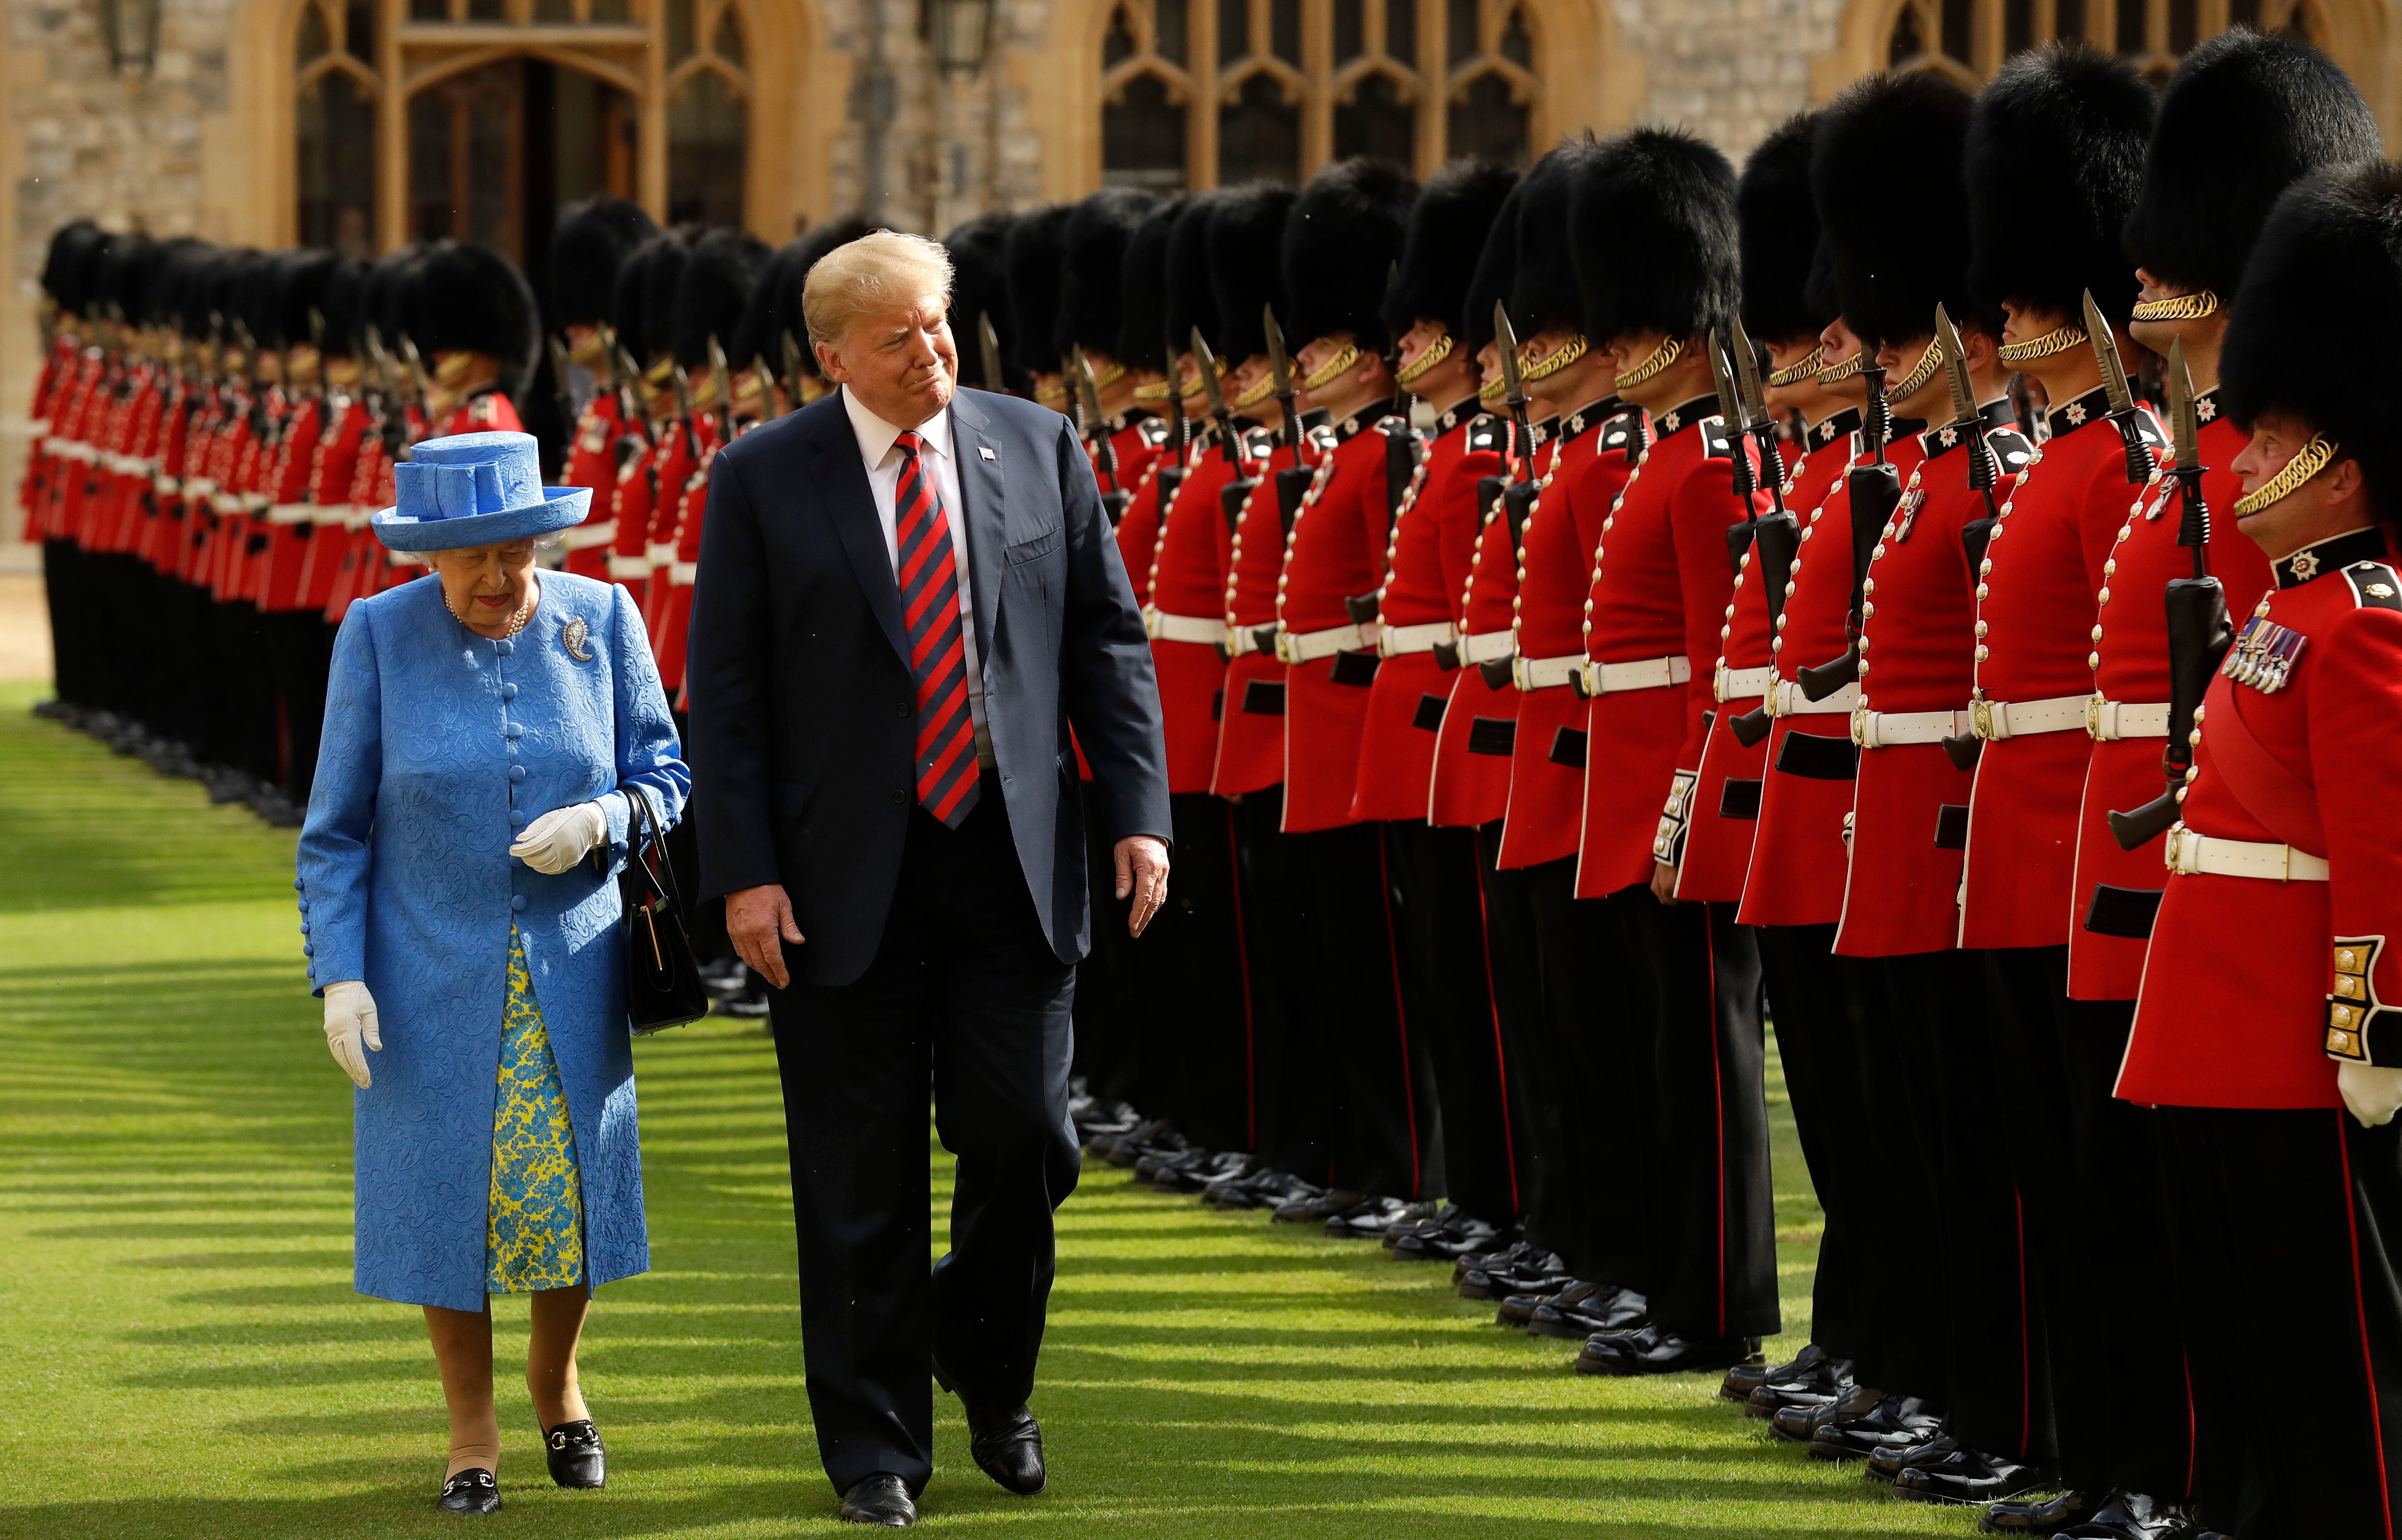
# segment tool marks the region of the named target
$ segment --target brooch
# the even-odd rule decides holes
[[[582,616],[573,616],[564,624],[560,635],[560,642],[563,650],[572,660],[581,663],[593,661],[593,654],[586,647],[590,634],[588,625]]]

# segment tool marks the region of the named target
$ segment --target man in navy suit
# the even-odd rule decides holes
[[[1136,934],[1166,900],[1170,820],[1160,712],[1148,640],[1085,456],[1069,419],[1006,395],[956,392],[957,354],[946,318],[952,268],[939,244],[880,231],[825,256],[807,277],[803,306],[815,356],[839,392],[726,445],[711,471],[690,635],[688,685],[702,895],[726,897],[728,931],[745,962],[770,982],[793,1177],[808,1394],[824,1465],[851,1521],[905,1526],[932,1467],[930,1369],[965,1403],[976,1463],[1007,1490],[1032,1496],[1045,1482],[1039,1426],[1028,1409],[1055,1262],[1052,1214],[1075,1185],[1080,1156],[1066,1108],[1075,967],[1090,942],[1081,795],[1097,796]],[[930,1205],[925,1118],[931,1081],[940,1138],[958,1159],[949,1252],[928,1275]],[[1081,791],[1074,743],[1095,773]]]

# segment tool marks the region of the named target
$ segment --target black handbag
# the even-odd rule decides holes
[[[630,812],[628,858],[619,877],[625,934],[626,1003],[631,1032],[639,1037],[698,1020],[708,1013],[709,1003],[684,926],[680,888],[648,793],[629,786],[627,791]]]

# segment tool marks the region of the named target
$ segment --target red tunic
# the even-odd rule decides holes
[[[1523,670],[1526,661],[1582,657],[1584,606],[1603,523],[1648,443],[1643,414],[1611,398],[1568,418],[1569,442],[1534,505],[1520,539],[1512,659],[1521,697],[1512,749],[1509,798],[1498,863],[1502,869],[1525,868],[1577,855],[1587,751],[1585,701],[1567,683],[1534,685]]]
[[[596,392],[578,419],[560,484],[591,488],[590,511],[584,523],[566,531],[564,569],[574,575],[608,580],[610,550],[616,537],[615,499],[620,438],[623,433],[623,400],[620,391],[605,388]]]
[[[1508,807],[1510,772],[1520,699],[1509,668],[1518,587],[1517,533],[1499,501],[1493,501],[1482,511],[1482,525],[1466,587],[1456,612],[1456,660],[1447,698],[1439,693],[1420,701],[1420,712],[1440,719],[1429,804],[1429,822],[1439,827],[1476,827],[1504,817]],[[1532,426],[1533,477],[1539,484],[1556,471],[1564,447],[1565,420],[1555,418]],[[1578,413],[1577,457],[1589,459],[1599,418]],[[1509,470],[1514,478],[1522,457],[1512,452]]]
[[[1286,700],[1285,667],[1274,651],[1274,629],[1288,536],[1275,487],[1276,474],[1296,464],[1292,449],[1280,442],[1274,444],[1257,483],[1243,499],[1233,522],[1228,576],[1220,605],[1233,658],[1226,674],[1227,699],[1242,708],[1222,713],[1209,789],[1221,796],[1235,796],[1279,785],[1283,779]],[[1304,426],[1313,457],[1328,447],[1309,424]]]
[[[605,572],[609,580],[625,586],[639,611],[645,597],[651,570],[648,555],[648,538],[655,509],[662,492],[659,474],[660,444],[669,434],[664,429],[658,436],[632,434],[618,461],[612,508],[615,528]]]
[[[2182,810],[2184,828],[2214,840],[2262,842],[2272,851],[2281,843],[2325,860],[2323,881],[2196,873],[2167,878],[2116,1093],[2139,1104],[2254,1108],[2331,1108],[2339,1106],[2333,1053],[2387,1066],[2402,1063],[2402,1039],[2393,1034],[2392,1002],[2402,1002],[2402,859],[2390,811],[2402,804],[2402,759],[2392,744],[2402,707],[2402,584],[2374,528],[2324,542],[2276,565],[2278,584],[2246,620],[2283,628],[2290,675],[2275,688],[2215,677],[2200,717],[2195,763]],[[2300,557],[2313,575],[2306,581],[2293,568]]]
[[[1320,432],[1329,442],[1287,543],[1275,611],[1289,650],[1317,633],[1336,633],[1328,642],[1373,639],[1373,631],[1355,623],[1345,601],[1374,593],[1383,581],[1388,535],[1387,459],[1387,438],[1368,417],[1356,415]],[[1286,665],[1283,829],[1296,833],[1332,828],[1351,822],[1364,719],[1377,666],[1375,652],[1352,645],[1339,653]]]
[[[1608,683],[1588,700],[1588,751],[1576,895],[1596,899],[1650,880],[1671,797],[1697,773],[1712,700],[1709,668],[1733,576],[1724,530],[1731,521],[1730,447],[1710,398],[1694,398],[1653,419],[1655,436],[1604,520],[1591,571],[1583,636],[1585,656],[1599,666],[1657,670],[1667,682],[1654,687]]]
[[[2097,886],[2157,893],[2167,880],[2159,841],[2123,851],[2108,830],[2107,813],[2133,809],[2160,797],[2164,788],[2161,731],[2097,740],[2092,749],[2083,793],[2070,922],[2069,995],[2079,999],[2134,999],[2141,983],[2147,940],[2086,929]],[[2164,720],[2171,692],[2165,612],[2161,598],[2170,580],[2192,575],[2191,553],[2176,543],[2182,505],[2173,478],[2162,476],[2120,528],[2102,572],[2093,684],[2105,714],[2125,730],[2133,706]],[[2271,586],[2270,564],[2256,543],[2237,530],[2230,510],[2242,488],[2229,467],[2248,437],[2218,414],[2215,390],[2197,398],[2197,415],[2208,414],[2198,436],[2205,501],[2215,515],[2208,566],[2234,604]]]
[[[2126,482],[2123,442],[2105,419],[2106,396],[2099,389],[2050,413],[2051,435],[2027,462],[1994,531],[1980,575],[1975,712],[1991,712],[1991,702],[2075,717],[2059,730],[2013,735],[1983,744],[1970,802],[1959,938],[1963,947],[2001,948],[2060,945],[2068,940],[2080,803],[2091,748],[2080,702],[2092,691],[2092,616],[2104,562],[2136,490]],[[2138,419],[2157,445],[2158,424],[2144,411]]]
[[[351,509],[346,500],[367,419],[363,405],[339,392],[330,392],[320,400],[326,425],[317,434],[306,470],[307,479],[303,500],[311,504],[314,526],[297,581],[297,609],[323,612],[351,539]]]
[[[1767,739],[1746,747],[1734,737],[1732,722],[1760,706],[1768,676],[1774,673],[1768,598],[1771,584],[1790,575],[1760,571],[1756,544],[1746,550],[1719,633],[1721,652],[1713,671],[1712,699],[1717,703],[1697,780],[1677,888],[1679,898],[1729,902],[1741,901],[1760,813]],[[1848,409],[1812,431],[1813,448],[1806,457],[1788,464],[1781,458],[1790,442],[1779,443],[1785,509],[1806,524],[1835,485],[1852,457],[1858,411]]]
[[[1221,506],[1220,490],[1239,474],[1221,447],[1214,426],[1196,438],[1189,452],[1189,469],[1169,501],[1149,567],[1150,605],[1146,612],[1158,678],[1171,793],[1208,792],[1217,749],[1220,711],[1238,709],[1242,702],[1228,696],[1224,637],[1224,598],[1231,557],[1231,524]],[[1248,472],[1266,454],[1269,440],[1257,433],[1237,447]]]
[[[1967,438],[1936,428],[1915,440],[1923,459],[1906,476],[1903,502],[1874,551],[1864,591],[1865,668],[1852,726],[1856,744],[1869,710],[1893,717],[1898,736],[1913,726],[1948,736],[1966,731],[1965,707],[1973,684],[1975,597],[1964,539],[1964,526],[1987,516],[1984,497],[1969,488]],[[1850,859],[1835,951],[1852,956],[1900,956],[1953,949],[1957,935],[1959,874],[1972,772],[1958,770],[1937,737],[1914,742],[1885,741],[1881,727],[1877,745],[1860,749],[1850,831]],[[2007,400],[1983,408],[1998,475],[1995,505],[2009,498],[2033,446],[2012,427]]]
[[[1507,426],[1498,419],[1479,415],[1471,399],[1438,414],[1435,433],[1394,521],[1387,550],[1385,581],[1378,592],[1380,630],[1453,624],[1479,537],[1478,481],[1501,473]],[[1360,820],[1422,820],[1427,818],[1438,722],[1418,726],[1420,704],[1427,695],[1445,694],[1450,684],[1430,651],[1389,657],[1377,670],[1362,730],[1358,786],[1350,812]]]

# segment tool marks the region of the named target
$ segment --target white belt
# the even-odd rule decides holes
[[[1341,653],[1377,649],[1382,646],[1376,624],[1355,624],[1301,633],[1287,631],[1279,622],[1277,628],[1275,649],[1278,660],[1288,665],[1301,665]],[[1229,650],[1238,652],[1249,650],[1236,645],[1237,639],[1255,641],[1249,634],[1250,628],[1234,627],[1228,629]]]
[[[160,474],[154,479],[154,491],[160,497],[173,498],[178,495],[180,484],[177,478]]]
[[[650,563],[642,557],[613,555],[609,561],[608,573],[612,579],[623,581],[647,579],[651,570]]]
[[[1975,736],[1989,741],[1998,741],[2016,736],[2043,735],[2085,727],[2090,695],[2077,695],[2022,702],[1992,701],[1975,697],[1967,707]]]
[[[1873,711],[1856,706],[1852,713],[1852,740],[1862,749],[1938,742],[1967,732],[1968,713],[1965,710],[1896,713]]]
[[[1457,639],[1457,630],[1450,621],[1380,628],[1374,637],[1374,644],[1381,655],[1387,658],[1415,653],[1430,653],[1437,645],[1450,643]]]
[[[1518,656],[1512,659],[1512,681],[1520,691],[1529,693],[1567,685],[1588,660],[1583,654],[1568,654],[1539,659]]]
[[[72,441],[57,434],[49,434],[43,437],[40,442],[40,450],[55,458],[63,458],[71,447]]]
[[[214,479],[206,477],[187,477],[184,479],[183,489],[186,496],[196,498],[209,498],[215,494],[218,485]]]
[[[1461,640],[1458,655],[1461,666],[1472,666],[1511,657],[1513,650],[1514,635],[1509,631],[1470,634]]]
[[[310,503],[275,503],[267,508],[267,521],[271,525],[289,526],[312,523],[316,521],[317,508]]]
[[[1808,699],[1795,681],[1779,681],[1769,690],[1762,691],[1762,700],[1772,716],[1849,713],[1859,700],[1859,686],[1856,681],[1825,698],[1815,701]]]
[[[57,451],[62,457],[89,463],[96,461],[99,456],[96,447],[86,443],[62,439],[55,441],[60,446]]]
[[[1222,618],[1168,614],[1153,608],[1145,608],[1144,615],[1146,632],[1155,640],[1168,640],[1211,646],[1222,646],[1226,640],[1227,629]]]
[[[671,565],[676,558],[677,547],[671,543],[646,544],[644,556],[649,565],[656,568]]]
[[[1579,671],[1585,697],[1593,700],[1612,694],[1667,688],[1691,681],[1691,661],[1685,654],[1624,663],[1605,663],[1587,661]]]
[[[311,521],[321,526],[338,526],[347,524],[352,511],[348,504],[310,504]]]
[[[243,501],[239,495],[228,492],[214,492],[210,498],[211,507],[221,516],[231,516],[239,514],[244,510]]]
[[[1775,679],[1774,666],[1736,669],[1729,669],[1722,660],[1716,666],[1713,688],[1715,699],[1722,704],[1732,699],[1763,698]]]
[[[613,518],[572,527],[565,531],[564,544],[566,549],[574,550],[613,543],[616,533],[616,521]]]
[[[2199,835],[2179,822],[2169,830],[2164,855],[2168,871],[2179,874],[2214,874],[2279,881],[2328,881],[2328,861],[2285,844],[2232,840]]]
[[[2167,736],[2170,708],[2169,703],[2129,703],[2107,700],[2098,693],[2088,699],[2086,725],[2090,736],[2099,742],[2133,737],[2163,737]]]
[[[371,526],[375,510],[366,504],[350,504],[344,516],[343,522],[350,529],[360,530],[367,529]]]
[[[697,582],[697,562],[679,562],[671,563],[670,570],[671,585],[691,586]]]
[[[102,457],[112,471],[121,474],[145,474],[155,470],[155,461],[120,453],[113,453]]]
[[[1214,641],[1229,658],[1254,653],[1269,654],[1274,651],[1274,644],[1264,648],[1260,644],[1258,634],[1263,628],[1274,634],[1274,627],[1263,626],[1238,626],[1221,623]]]

